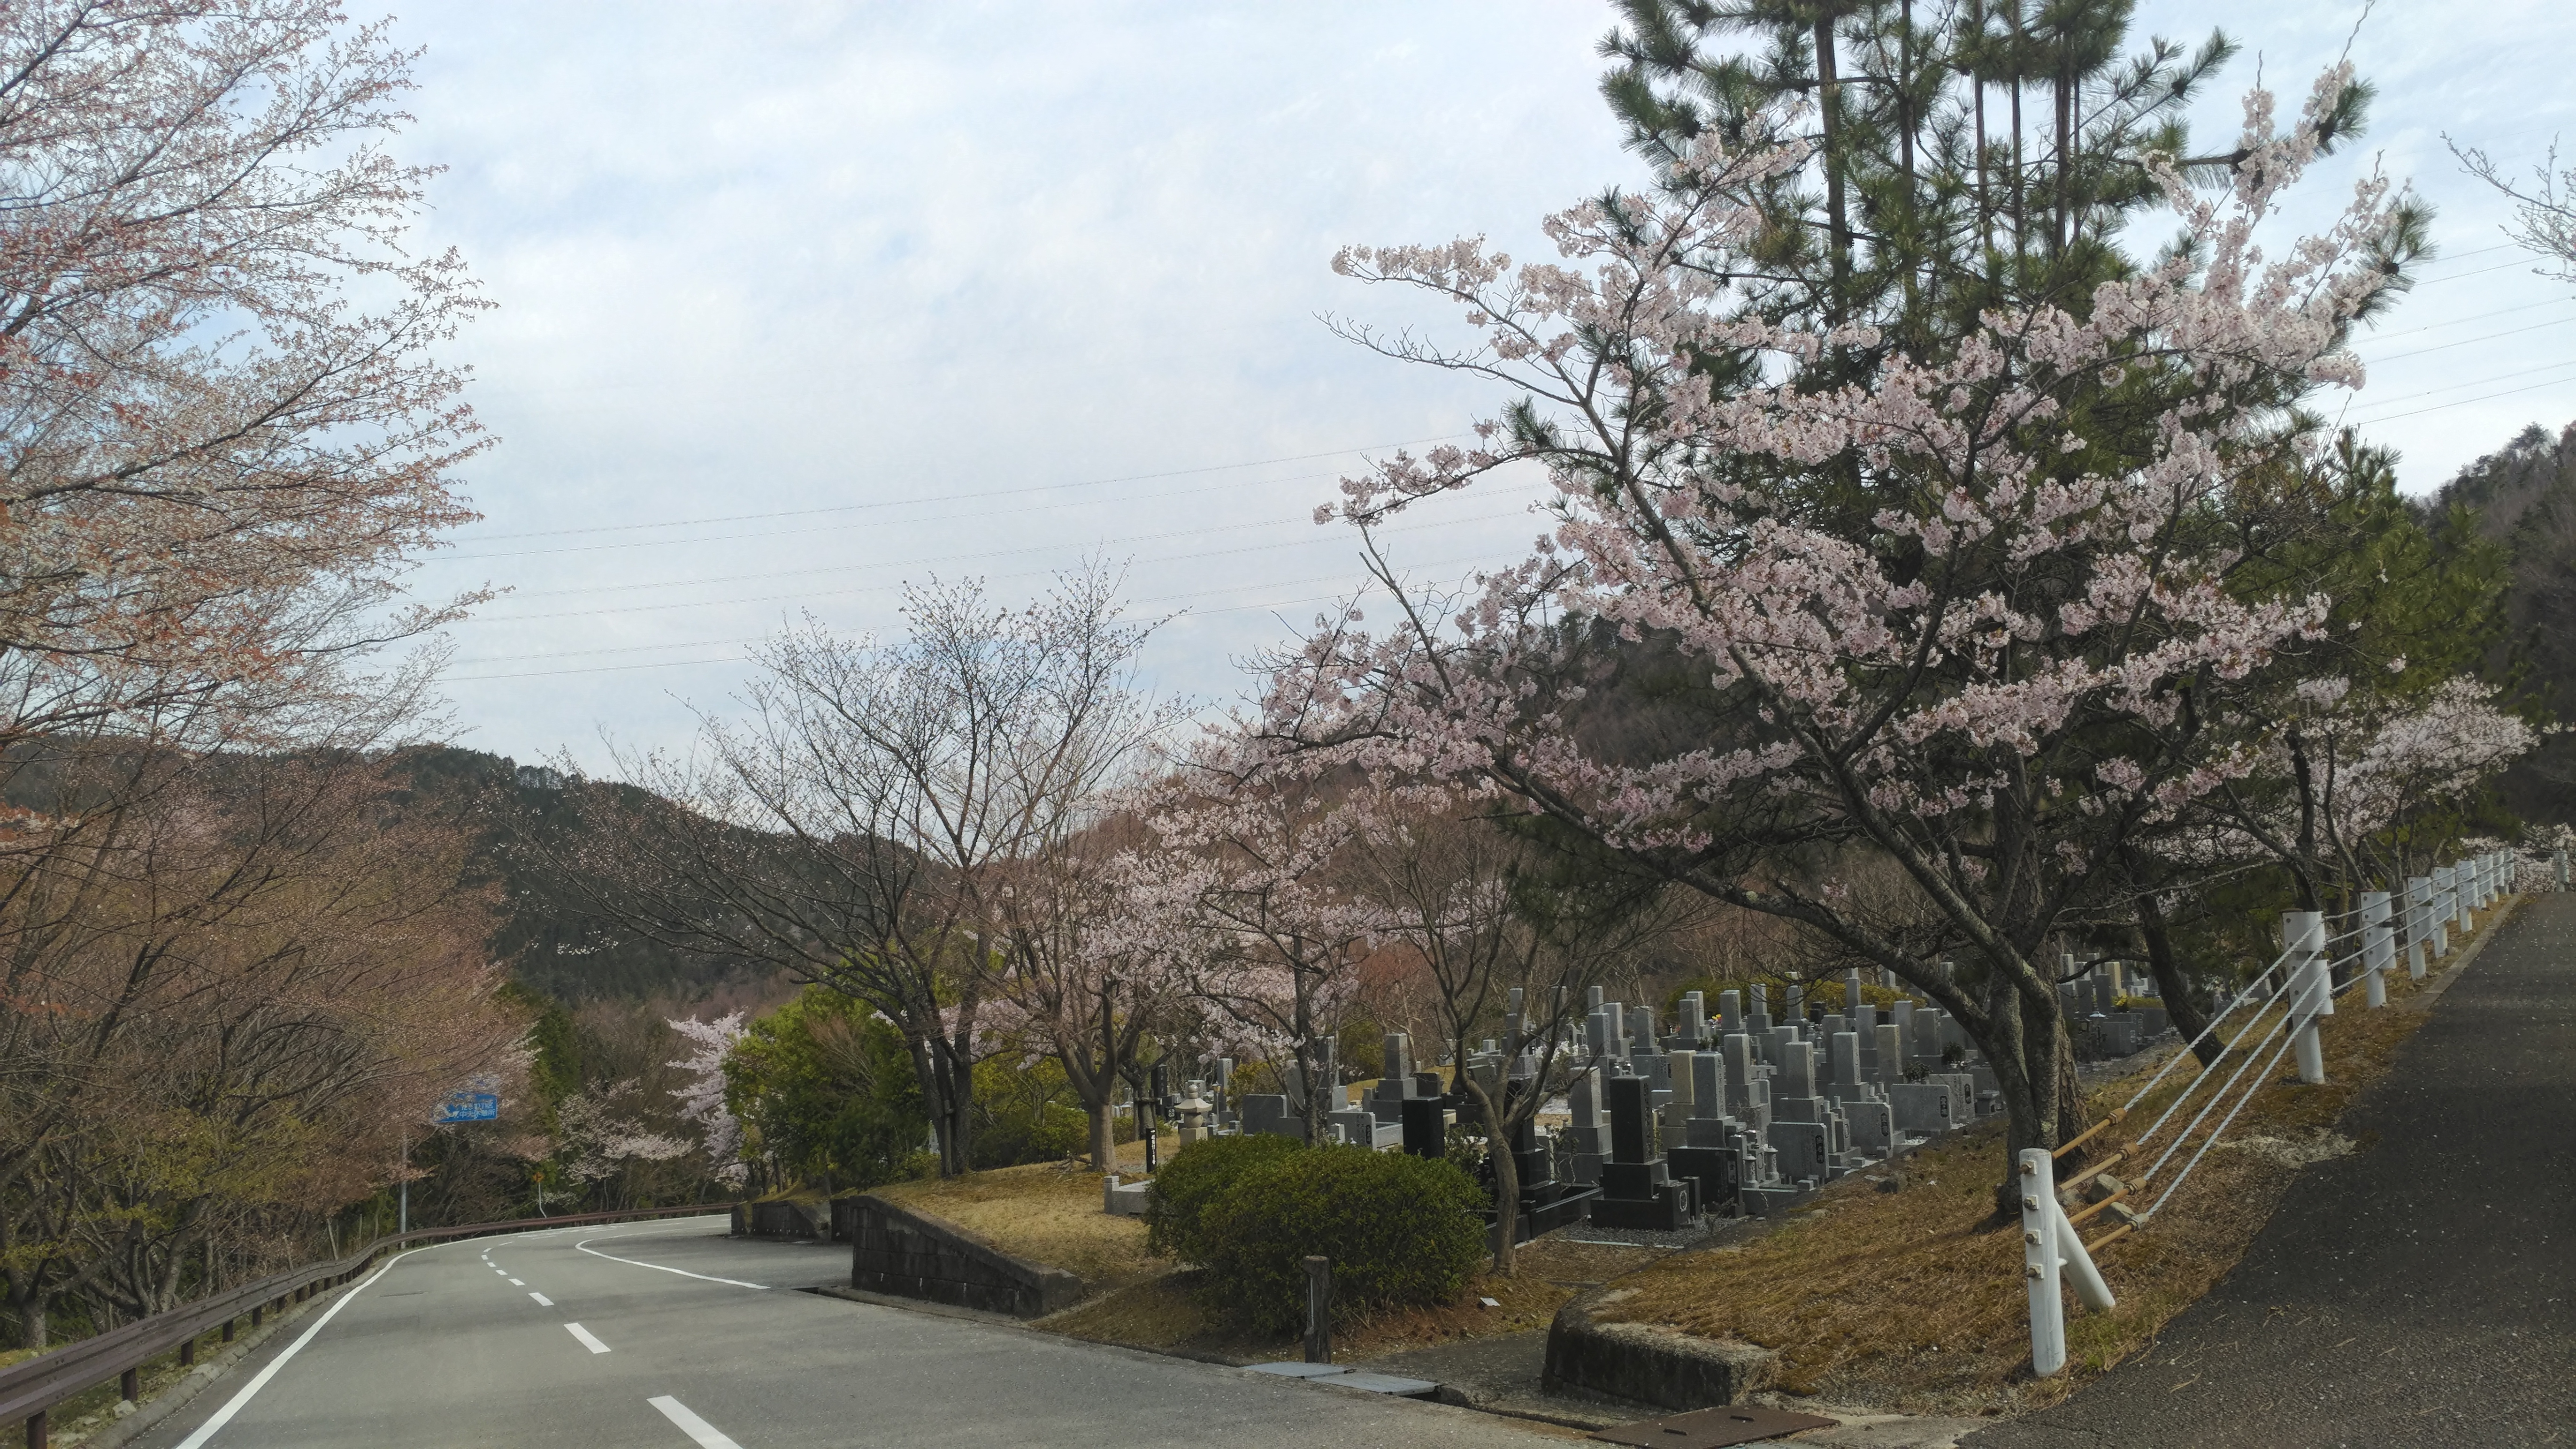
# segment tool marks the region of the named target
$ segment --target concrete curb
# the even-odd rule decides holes
[[[1542,1388],[1550,1392],[1573,1389],[1681,1411],[1738,1404],[1772,1381],[1778,1354],[1754,1344],[1705,1339],[1655,1325],[1595,1322],[1593,1312],[1634,1292],[1607,1286],[1576,1295],[1559,1310],[1549,1328]]]

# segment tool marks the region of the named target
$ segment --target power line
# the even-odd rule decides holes
[[[2365,362],[2373,365],[2462,346],[2485,342],[2550,327],[2565,326],[2576,318],[2558,318],[2550,321],[2447,343],[2415,349],[2374,359],[2364,358]]]
[[[2501,316],[2526,314],[2539,306],[2556,305],[2571,301],[2576,301],[2576,297],[2556,299],[2552,302],[2512,306],[2400,331],[2373,334],[2371,341],[2387,341]]]
[[[745,598],[569,610],[542,614],[471,618],[463,622],[474,624],[515,624],[565,618],[588,618],[606,615],[714,608],[886,592],[902,587],[899,582],[832,590]],[[1095,546],[1199,537],[1296,521],[1274,519],[1216,529],[1183,530],[1099,541]],[[1058,542],[1003,550],[987,550],[905,562],[907,566],[961,562],[1056,550],[1065,546]],[[1388,533],[1497,521],[1526,514],[1522,508],[1509,511],[1462,518],[1431,520],[1401,528],[1382,530]],[[1158,557],[1145,562],[1173,563],[1302,545],[1272,542],[1235,548]],[[1037,570],[1003,577],[1022,577],[1051,571]]]
[[[2456,273],[2445,276],[2424,279],[2416,283],[2417,288],[2517,267],[2537,265],[2537,259],[2523,259],[2461,273]]]
[[[2397,404],[2440,395],[2449,392],[2532,376],[2540,372],[2557,371],[2576,366],[2576,361],[2558,363],[2521,369],[2408,394],[2376,400],[2380,404]],[[2360,419],[2360,421],[2373,421],[2377,419]]]
[[[468,667],[539,660],[677,649],[704,649],[738,647],[760,642],[773,635],[765,634],[725,640],[694,640],[577,650],[557,650],[507,656],[490,656],[453,661],[457,666]],[[1351,576],[1345,572],[1257,584],[1244,584],[1126,602],[1132,607],[1145,608],[1225,595],[1255,588],[1300,588],[1324,583],[1348,582]],[[1487,561],[1484,555],[1467,555],[1410,565],[1414,570],[1439,569]],[[1190,614],[1222,612],[1227,610],[1191,607],[1183,611]],[[1283,605],[1311,601],[1302,599],[1279,602]],[[1272,605],[1242,605],[1227,609],[1261,607]]]
[[[1314,453],[1214,465],[967,493],[947,493],[925,498],[887,500],[760,513],[709,516],[701,518],[491,534],[469,535],[460,541],[471,544],[529,538],[566,536],[790,518],[908,506],[921,503],[941,503],[1004,497],[1192,475],[1313,460],[1387,448],[1410,447],[1471,437],[1472,433],[1456,433],[1434,437],[1350,447]],[[463,555],[457,557],[505,557],[517,554]]]
[[[621,672],[641,669],[694,667],[702,665],[745,662],[745,656],[736,654],[716,658],[672,661],[653,661],[630,664],[580,667],[569,669],[529,671],[494,675],[457,676],[449,681],[458,683],[548,677],[599,672]],[[1302,605],[1343,601],[1352,596],[1348,592],[1250,604],[1186,610],[1188,618],[1295,607]],[[1370,590],[1363,589],[1361,593],[1364,597]]]
[[[538,591],[514,595],[520,598],[548,598],[650,589],[680,588],[763,579],[775,579],[847,572],[859,569],[881,567],[874,563],[830,565],[790,571],[766,570],[755,573],[677,580],[655,580]],[[1137,502],[1194,495],[1243,485],[1230,483],[1133,497],[1122,501]],[[951,514],[906,520],[906,524],[921,525],[984,516],[980,512]],[[1297,482],[1330,474],[1305,474],[1262,481],[1269,483]],[[801,535],[805,533],[839,531],[827,529],[796,531]],[[1247,528],[1258,524],[1234,525]]]
[[[2480,396],[2360,421],[2369,424],[2378,424],[2399,419],[2543,389],[2565,385],[2573,379],[2561,378]]]

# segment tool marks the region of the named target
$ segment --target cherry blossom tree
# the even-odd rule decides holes
[[[735,1044],[747,1034],[744,1011],[738,1009],[710,1022],[695,1017],[666,1020],[671,1029],[697,1048],[690,1055],[667,1064],[690,1074],[687,1082],[675,1090],[683,1120],[697,1124],[702,1131],[700,1146],[706,1155],[712,1177],[738,1189],[748,1178],[749,1168],[741,1157],[742,1135],[740,1123],[726,1106],[725,1060]]]
[[[454,469],[483,445],[454,371],[431,355],[483,302],[456,253],[403,250],[430,169],[395,161],[381,143],[399,124],[412,56],[390,45],[383,26],[351,28],[327,0],[117,5],[37,0],[0,9],[0,335],[0,739],[12,772],[27,761],[17,742],[101,730],[191,743],[292,738],[377,685],[361,661],[386,641],[417,637],[453,612],[403,601],[399,575],[444,530],[474,517],[454,493]]]
[[[1311,1141],[1323,1141],[1324,1116],[1338,1105],[1338,1083],[1326,1069],[1323,1044],[1336,1036],[1360,985],[1360,968],[1390,918],[1382,906],[1355,892],[1347,875],[1351,842],[1369,821],[1348,780],[1287,757],[1252,732],[1222,728],[1211,731],[1153,791],[1144,814],[1155,844],[1127,861],[1129,913],[1107,943],[1138,970],[1185,984],[1186,993],[1220,1020],[1214,1036],[1243,1054],[1294,1069],[1286,1089]]]
[[[1184,1029],[1196,1016],[1163,923],[1151,914],[1171,904],[1160,892],[1162,856],[1148,862],[1137,853],[1142,826],[1131,814],[1120,814],[1047,842],[1015,865],[996,894],[998,931],[1006,942],[996,979],[997,997],[987,1011],[986,1030],[997,1038],[1030,1042],[1055,1059],[1090,1122],[1090,1157],[1102,1173],[1117,1170],[1113,1111],[1116,1087],[1148,1041]]]
[[[557,1104],[559,1150],[565,1159],[564,1174],[586,1186],[620,1176],[632,1163],[668,1161],[684,1155],[693,1145],[679,1137],[653,1130],[621,1108],[621,1103],[637,1094],[638,1081],[630,1079],[618,1083],[589,1083]]]
[[[2349,678],[2324,676],[2302,682],[2293,692],[2298,704],[2264,742],[2261,772],[2253,779],[2235,781],[2209,801],[2208,829],[2186,837],[2187,846],[2214,860],[2254,856],[2283,863],[2300,879],[2303,898],[2313,910],[2325,908],[2329,883],[2340,885],[2347,903],[2363,888],[2389,888],[2448,838],[2410,849],[2409,827],[2419,821],[2455,822],[2459,803],[2539,743],[2539,734],[2526,719],[2499,706],[2497,689],[2471,678],[2453,677],[2420,692],[2394,696],[2357,691]],[[2268,793],[2249,788],[2263,778],[2277,783]]]
[[[2335,69],[2286,128],[2265,92],[2248,97],[2241,151],[2221,191],[2197,192],[2170,161],[2152,165],[2182,242],[2083,295],[1998,303],[1934,345],[1887,350],[1866,382],[1806,386],[1805,364],[1883,341],[1872,329],[1776,322],[1733,304],[1735,261],[1758,243],[1765,216],[1744,197],[1801,163],[1800,146],[1695,141],[1684,184],[1655,199],[1603,198],[1548,220],[1566,264],[1515,264],[1476,242],[1344,251],[1343,274],[1428,291],[1461,307],[1480,342],[1460,351],[1351,328],[1381,350],[1502,383],[1515,399],[1475,447],[1387,459],[1324,511],[1369,528],[1413,502],[1533,462],[1558,482],[1553,529],[1529,559],[1456,598],[1407,592],[1371,543],[1397,612],[1383,634],[1350,620],[1321,631],[1275,680],[1263,728],[1273,740],[1365,768],[1480,781],[1651,876],[1802,924],[1852,959],[1887,968],[1960,1019],[1997,1072],[2017,1147],[2060,1143],[2083,1119],[2049,959],[2063,932],[2129,916],[2111,865],[2125,848],[2256,763],[2214,720],[2239,693],[2272,685],[2283,645],[2319,628],[2327,601],[2293,593],[2240,597],[2223,519],[2231,499],[2321,446],[2292,405],[2314,388],[2362,381],[2345,336],[2390,281],[2400,194],[2373,176],[2324,232],[2267,248],[2281,195],[2313,158],[2352,81]],[[1893,864],[1909,889],[1891,904],[1846,890],[1831,862],[1853,852]]]
[[[983,1018],[1014,974],[1008,893],[1030,864],[1095,824],[1172,716],[1135,686],[1133,661],[1152,627],[1124,617],[1113,573],[1095,566],[1062,578],[1048,597],[1024,608],[995,605],[975,582],[908,588],[906,635],[890,640],[845,637],[810,621],[760,647],[738,719],[706,715],[698,748],[683,757],[654,752],[620,759],[628,784],[583,782],[565,798],[592,826],[561,846],[530,842],[600,916],[674,949],[762,965],[867,1002],[904,1033],[939,1140],[943,1173],[968,1172],[974,1064],[992,1036]]]
[[[1494,1271],[1513,1274],[1521,1182],[1511,1143],[1568,1084],[1563,1048],[1588,1005],[1590,990],[1620,966],[1633,966],[1644,947],[1690,922],[1680,891],[1633,875],[1589,869],[1479,817],[1483,804],[1468,792],[1379,780],[1369,791],[1372,806],[1350,844],[1348,875],[1355,892],[1378,908],[1385,945],[1418,958],[1433,987],[1440,1033],[1453,1062],[1468,1063],[1480,1037],[1507,1038],[1506,1012],[1516,990],[1522,1016],[1501,1072],[1490,1082],[1462,1066],[1451,1085],[1465,1120],[1482,1124],[1496,1215]]]

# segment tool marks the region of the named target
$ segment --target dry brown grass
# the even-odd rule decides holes
[[[1103,1212],[1103,1177],[1070,1163],[1030,1165],[975,1173],[952,1179],[910,1182],[876,1189],[876,1195],[959,1225],[1015,1255],[1074,1273],[1095,1290],[1119,1288],[1169,1270],[1173,1264],[1146,1253],[1144,1221]]]
[[[2368,1011],[2354,994],[2323,1027],[2328,1083],[2301,1087],[2286,1059],[2150,1225],[2106,1245],[2096,1257],[2120,1303],[2107,1315],[2069,1309],[2070,1374],[2032,1380],[2016,1221],[1996,1220],[1992,1194],[2003,1164],[2001,1124],[1991,1122],[1900,1161],[1904,1190],[1882,1194],[1871,1181],[1847,1178],[1777,1231],[1746,1245],[1679,1255],[1622,1281],[1627,1292],[1602,1317],[1672,1325],[1695,1335],[1748,1341],[1780,1351],[1780,1386],[1788,1392],[1906,1412],[1993,1413],[2044,1407],[2149,1343],[2166,1321],[2205,1292],[2237,1262],[2292,1180],[2300,1157],[2351,1149],[2331,1129],[2357,1094],[2384,1071],[2397,1045],[2424,1020],[2424,994],[2399,971],[2391,982],[2389,1011]],[[2198,1070],[2186,1063],[2110,1137],[2143,1130]],[[2125,1101],[2144,1074],[2094,1092],[2097,1112]],[[2156,1192],[2179,1171],[2188,1149],[2158,1176]],[[2480,940],[2505,919],[2500,911],[2481,921]],[[2097,1217],[2083,1231],[2097,1239],[2108,1225]],[[2176,1129],[2170,1125],[2149,1147],[2159,1152]],[[2181,1125],[2199,1109],[2197,1099],[2175,1119]],[[2221,1063],[2221,1080],[2238,1065],[2232,1056]]]

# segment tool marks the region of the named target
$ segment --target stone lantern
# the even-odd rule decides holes
[[[1193,1079],[1187,1082],[1185,1095],[1178,1106],[1180,1124],[1179,1141],[1184,1146],[1210,1137],[1213,1104],[1206,1095],[1206,1085],[1203,1080]]]

